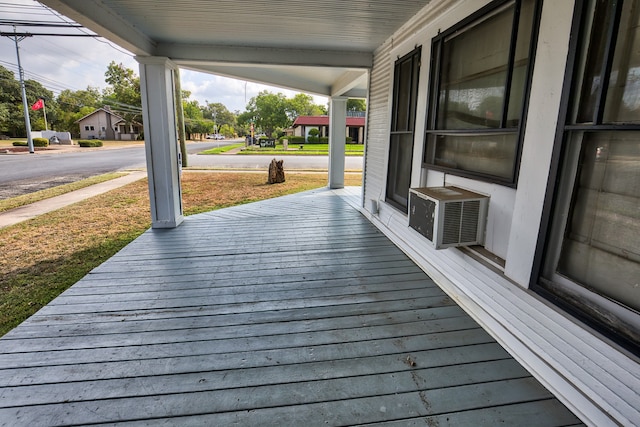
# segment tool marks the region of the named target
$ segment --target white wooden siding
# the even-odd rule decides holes
[[[392,63],[390,55],[391,43],[386,43],[374,54],[374,64],[370,79],[370,89],[367,126],[367,142],[365,162],[365,173],[363,193],[364,197],[364,204],[369,210],[371,200],[384,200],[385,194],[385,182],[386,176],[388,143],[390,124],[390,99],[389,95],[392,82]]]

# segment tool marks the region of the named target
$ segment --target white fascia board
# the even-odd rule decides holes
[[[331,96],[342,96],[346,94],[357,86],[362,87],[366,87],[368,79],[368,71],[359,71],[350,70],[341,75],[333,84],[331,88]]]
[[[177,62],[184,61],[191,61],[245,64],[262,64],[300,66],[311,66],[357,68],[368,69],[372,67],[373,59],[373,52],[361,52],[303,49],[295,49],[267,47],[232,46],[222,45],[203,45],[159,43],[155,55],[170,57]]]
[[[285,69],[281,68],[259,67],[234,66],[197,65],[192,63],[188,64],[177,62],[180,68],[222,76],[262,84],[266,84],[284,89],[294,90],[322,96],[330,96],[330,86],[324,82],[305,77],[304,73],[288,73]]]
[[[124,19],[105,6],[102,2],[81,0],[43,0],[40,2],[46,5],[57,11],[123,48],[137,55],[146,56],[155,54],[156,43],[144,34],[133,27]]]
[[[344,96],[348,98],[355,98],[364,99],[366,100],[368,96],[368,89],[364,88],[354,88],[350,90],[343,93],[342,96]]]

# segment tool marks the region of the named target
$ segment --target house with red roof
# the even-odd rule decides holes
[[[301,116],[297,117],[292,126],[293,136],[304,136],[306,140],[311,129],[318,129],[320,137],[327,137],[329,134],[329,115],[320,115],[318,116]],[[346,135],[351,138],[353,143],[364,143],[364,138],[365,119],[364,115],[360,116],[353,116],[347,115],[346,120]]]

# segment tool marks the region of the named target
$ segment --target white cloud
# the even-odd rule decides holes
[[[189,70],[182,70],[181,75],[182,89],[187,90],[191,92],[191,99],[196,99],[202,106],[206,103],[222,103],[231,111],[244,111],[247,103],[261,91],[266,90],[276,93],[282,93],[287,97],[292,97],[298,92],[269,86],[252,82],[247,82],[226,77],[196,72]],[[313,96],[315,103],[323,105],[327,104],[327,98],[319,96]]]

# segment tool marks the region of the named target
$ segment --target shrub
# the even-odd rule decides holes
[[[45,138],[34,138],[32,139],[33,143],[33,147],[48,147],[49,145],[49,141]],[[24,147],[28,146],[28,142],[26,141],[16,141],[12,143],[12,145],[18,147]]]
[[[77,144],[81,147],[102,147],[104,143],[100,140],[79,140]]]
[[[34,147],[48,147],[49,145],[49,140],[46,138],[33,138],[33,143]]]
[[[306,142],[305,139],[305,137],[301,136],[290,136],[288,137],[283,137],[287,139],[288,139],[289,143],[292,144],[302,144]]]

